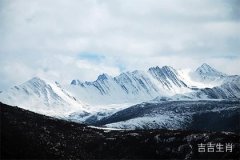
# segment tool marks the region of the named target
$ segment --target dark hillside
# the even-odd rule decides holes
[[[1,129],[1,159],[86,159],[164,159],[168,158],[175,159],[201,159],[205,158],[214,159],[238,159],[240,155],[239,150],[239,135],[232,133],[205,132],[181,131],[177,130],[173,131],[169,130],[144,130],[122,131],[114,131],[94,129],[81,124],[61,120],[41,115],[15,107],[8,106],[4,104],[0,103]],[[198,153],[197,149],[197,144],[202,143],[208,143],[208,142],[225,144],[226,143],[233,143],[233,153]]]

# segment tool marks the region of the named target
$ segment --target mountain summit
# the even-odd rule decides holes
[[[35,77],[18,86],[15,86],[5,91],[0,94],[0,101],[11,105],[23,107],[24,109],[28,109],[35,112],[40,113],[47,115],[67,115],[72,111],[77,109],[77,110],[81,111],[83,105],[79,100],[78,102],[74,96],[73,96],[59,85],[58,83],[53,83],[47,80],[39,78],[40,77]]]
[[[227,76],[227,74],[220,72],[215,69],[209,65],[205,63],[201,65],[201,66],[197,68],[193,74],[194,77],[201,81],[206,83],[206,82],[208,83],[221,80],[223,78]]]
[[[225,76],[227,75],[223,73],[218,71],[217,70],[213,68],[209,65],[205,63],[203,64],[199,67],[196,69],[196,72],[199,74],[204,75],[205,74],[209,76]]]
[[[147,71],[136,70],[132,72],[124,72],[114,78],[105,73],[98,76],[97,80],[90,82],[82,82],[79,80],[72,80],[71,84],[63,85],[48,80],[35,77],[28,81],[18,86],[13,87],[0,93],[0,100],[6,104],[22,106],[32,111],[49,115],[64,115],[77,110],[83,113],[90,112],[91,109],[98,109],[98,107],[88,107],[91,106],[101,106],[105,107],[113,105],[123,106],[127,104],[136,104],[152,100],[158,97],[171,97],[177,95],[177,97],[186,97],[186,95],[194,99],[195,97],[199,98],[203,97],[210,98],[206,95],[220,95],[219,92],[222,91],[221,96],[210,96],[213,97],[239,97],[239,81],[238,76],[228,76],[225,74],[218,71],[207,64],[204,64],[196,69],[194,77],[190,74],[186,74],[169,66],[158,67],[158,66],[149,68]],[[222,82],[213,85],[209,85],[211,82]],[[208,88],[214,88],[210,90],[200,90],[208,87]],[[193,78],[197,76],[197,80]]]
[[[179,93],[183,93],[191,91],[188,86],[185,82],[184,78],[179,74],[177,70],[169,66],[164,66],[160,68],[159,66],[149,68],[148,71],[144,71],[136,70],[132,72],[128,72],[122,73],[116,77],[112,77],[104,73],[98,76],[97,80],[90,82],[86,82],[79,85],[78,80],[73,80],[70,87],[70,91],[79,99],[84,99],[87,103],[92,104],[113,104],[126,102],[129,103],[137,103],[145,101],[150,100],[160,95],[173,95]]]
[[[100,75],[99,75],[97,79],[98,80],[102,80],[100,81],[106,80],[111,78],[108,74],[104,73]]]

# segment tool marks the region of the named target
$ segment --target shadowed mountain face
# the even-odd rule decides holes
[[[135,105],[126,109],[122,110],[102,119],[94,121],[93,116],[86,120],[86,122],[96,125],[105,125],[108,127],[128,129],[156,129],[160,128],[173,129],[184,129],[208,131],[221,131],[240,132],[240,100],[229,100],[213,101],[203,100],[201,101],[165,101],[154,103],[144,103]]]
[[[168,158],[175,159],[203,159],[207,158],[212,159],[236,159],[240,156],[239,149],[239,135],[232,133],[220,133],[171,130],[148,130],[114,131],[91,128],[85,125],[52,118],[34,113],[15,107],[8,106],[4,104],[0,103],[1,121],[1,159],[9,158],[14,159],[18,158],[21,159],[41,159],[45,158],[50,159],[60,158],[63,159],[164,159]],[[233,152],[213,153],[199,153],[198,150],[197,144],[202,143],[208,143],[208,142],[225,144],[226,143],[233,143]]]

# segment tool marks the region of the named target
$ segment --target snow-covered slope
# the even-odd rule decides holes
[[[72,80],[71,84],[69,84],[62,86],[58,83],[36,77],[28,81],[21,85],[13,87],[7,90],[0,92],[0,101],[10,105],[16,105],[29,110],[49,115],[58,115],[62,116],[69,115],[74,115],[71,117],[79,117],[83,120],[91,117],[102,118],[106,115],[110,115],[129,106],[152,100],[156,102],[175,100],[215,99],[240,98],[240,80],[239,76],[229,76],[214,69],[207,64],[203,64],[194,72],[183,70],[177,70],[169,66],[158,67],[152,67],[145,71],[136,70],[132,72],[125,72],[115,77],[112,77],[107,74],[101,74],[94,82],[82,82],[79,80]]]
[[[194,71],[196,72],[193,72],[192,77],[196,79],[196,80],[201,82],[208,83],[212,84],[219,85],[226,76],[227,78],[227,75],[223,73],[218,71],[207,64],[205,63],[203,64]]]
[[[175,69],[169,66],[164,66],[161,68],[157,67],[153,67],[149,69],[149,73],[160,83],[157,85],[163,86],[161,87],[165,89],[174,92],[181,92],[180,89],[180,88],[184,88],[187,87],[187,86],[183,80],[184,80],[183,77],[181,77]]]
[[[236,100],[208,101],[204,101],[166,101],[158,103],[142,103],[128,108],[120,111],[114,114],[99,121],[95,122],[96,125],[104,125],[108,127],[116,128],[129,129],[153,129],[157,128],[178,129],[183,129],[187,128],[191,125],[195,125],[199,121],[194,122],[194,116],[202,119],[207,118],[216,121],[216,122],[225,119],[230,119],[234,117],[239,117],[240,107],[240,101]]]
[[[177,94],[171,97],[168,97],[172,100],[191,100],[216,99],[239,99],[240,97],[240,76],[234,75],[236,76],[225,76],[221,81],[221,85],[209,88],[196,89],[193,91],[188,93],[182,94]]]
[[[40,77],[35,77],[30,80],[18,86],[13,87],[7,90],[0,93],[0,101],[7,104],[17,106],[39,113],[52,116],[62,116],[66,115],[66,116],[73,111],[84,112],[84,108],[82,107],[85,105],[75,98],[68,92],[61,87],[57,82],[53,83],[47,81],[39,78]]]
[[[208,98],[215,99],[225,99],[240,98],[240,76],[228,76],[230,77],[225,77],[225,78],[220,86],[217,86],[212,88],[208,88],[202,89],[196,93],[202,93],[206,94]]]
[[[74,95],[80,99],[84,99],[87,103],[96,105],[97,104],[127,103],[137,103],[149,100],[161,95],[165,95],[169,96],[178,93],[184,93],[192,91],[188,87],[184,82],[184,78],[174,69],[168,66],[161,67],[163,68],[155,67],[151,67],[147,72],[143,71],[135,70],[137,71],[123,73],[116,77],[112,77],[106,74],[103,74],[98,77],[96,81],[92,82],[85,82],[83,83],[78,80],[73,80],[68,88]]]
[[[130,103],[134,104],[143,102],[151,100],[157,97],[170,97],[174,96],[175,99],[188,98],[189,95],[192,98],[203,98],[205,99],[209,97],[205,92],[197,92],[201,89],[208,90],[205,88],[211,88],[219,86],[227,83],[233,79],[232,77],[218,71],[207,64],[204,63],[193,72],[189,70],[177,70],[169,66],[158,67],[152,67],[147,70],[149,71],[142,71],[136,70],[132,72],[121,73],[119,76],[113,77],[106,74],[103,74],[98,77],[96,81],[92,82],[82,82],[79,80],[73,80],[70,86],[67,87],[70,92],[74,94],[74,96],[92,105],[104,105],[124,103]]]
[[[211,88],[207,88],[195,89],[191,92],[183,94],[174,94],[176,95],[165,97],[167,96],[159,96],[148,102],[153,102],[158,103],[164,101],[172,101],[191,100],[191,101],[198,100],[204,100],[223,99],[240,99],[240,76],[236,76],[238,75],[234,76],[231,76],[225,77],[220,86],[213,87]]]

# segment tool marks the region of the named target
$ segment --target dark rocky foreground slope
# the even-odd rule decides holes
[[[239,147],[239,140],[240,136],[234,133],[206,132],[171,130],[143,130],[121,131],[116,131],[102,130],[91,128],[85,125],[52,118],[31,112],[15,107],[8,106],[4,104],[0,103],[1,119],[1,159],[5,159],[9,158],[14,159],[20,158],[35,159],[44,159],[42,158],[53,159],[57,158],[66,159],[164,159],[168,158],[175,159],[203,159],[207,158],[212,159],[238,159],[240,155]],[[233,152],[213,153],[199,153],[198,150],[197,144],[202,143],[208,143],[208,142],[225,144],[226,143],[233,143]]]

